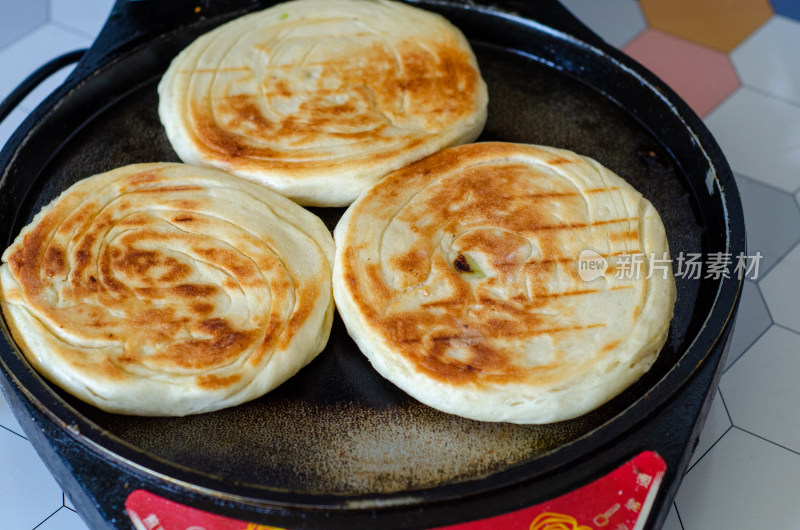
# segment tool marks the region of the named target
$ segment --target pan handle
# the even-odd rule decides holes
[[[66,66],[78,62],[84,55],[87,49],[81,49],[66,53],[53,59],[40,67],[21,82],[0,104],[0,123],[17,107],[22,100],[44,81],[52,75]]]

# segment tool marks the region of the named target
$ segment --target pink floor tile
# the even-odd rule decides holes
[[[641,63],[662,79],[688,103],[699,116],[703,117],[734,91],[741,84],[727,56],[722,53],[649,28],[624,47],[623,51]]]

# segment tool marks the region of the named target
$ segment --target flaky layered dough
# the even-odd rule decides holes
[[[111,412],[142,415],[177,416],[220,409],[258,397],[293,375],[323,349],[330,331],[333,309],[330,279],[334,245],[330,233],[317,217],[281,196],[262,187],[216,170],[180,164],[137,164],[81,180],[43,209],[3,254],[0,279],[2,309],[17,344],[34,367],[53,382],[83,400]]]
[[[159,85],[159,115],[175,151],[184,162],[214,166],[266,185],[304,205],[341,206],[349,204],[366,188],[387,173],[443,148],[476,139],[486,121],[487,91],[472,50],[461,32],[441,16],[400,3],[381,0],[296,0],[238,18],[198,38],[175,58]]]
[[[576,417],[603,404],[639,378],[652,365],[666,339],[676,296],[664,227],[654,207],[621,178],[591,159],[553,148],[502,143],[479,143],[447,149],[389,175],[350,206],[334,232],[337,254],[334,269],[334,297],[350,335],[379,372],[418,400],[438,409],[477,420],[523,423],[547,423]],[[583,251],[608,268],[594,279],[577,268]]]

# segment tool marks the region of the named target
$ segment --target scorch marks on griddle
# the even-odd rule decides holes
[[[29,301],[54,328],[65,330],[75,341],[119,352],[106,361],[96,362],[90,354],[80,359],[72,355],[71,361],[110,379],[124,379],[129,370],[153,369],[166,372],[199,373],[229,365],[245,354],[255,365],[275,348],[284,348],[308,318],[320,289],[317,283],[296,286],[268,239],[261,239],[216,217],[207,198],[209,183],[176,185],[171,182],[169,166],[164,172],[156,170],[142,172],[115,182],[95,198],[76,194],[49,211],[26,236],[24,244],[10,255],[9,262]],[[249,314],[250,305],[245,313],[229,314],[228,305],[235,298],[259,297],[272,299],[272,313]],[[216,389],[239,383],[242,377],[201,376],[196,382],[201,388]],[[221,241],[204,231],[214,223],[223,223],[232,241]],[[279,314],[288,305],[288,314]]]
[[[126,427],[123,438],[136,442],[136,446],[177,463],[240,482],[244,481],[264,487],[290,488],[294,491],[334,494],[372,494],[416,490],[488,475],[526,461],[557,447],[574,436],[576,425],[570,423],[541,426],[478,422],[443,413],[413,401],[382,409],[351,402],[329,403],[268,398],[220,412],[178,419],[180,427],[145,418]],[[126,418],[112,417],[101,421],[123,422]]]
[[[609,257],[639,251],[638,217],[613,210],[598,218],[586,209],[587,196],[620,194],[616,187],[580,189],[567,178],[552,178],[554,170],[503,159],[503,149],[483,146],[494,164],[472,163],[465,166],[451,151],[438,154],[389,176],[363,209],[385,226],[383,233],[403,234],[400,248],[377,243],[377,260],[364,248],[346,248],[345,278],[369,324],[420,370],[432,378],[454,384],[498,384],[521,381],[537,384],[558,380],[578,366],[527,366],[507,344],[549,334],[556,341],[575,333],[592,333],[605,325],[599,314],[596,323],[568,325],[579,299],[613,289],[581,282],[576,265],[580,251],[600,239],[609,247],[604,254]],[[470,257],[482,271],[477,277],[466,259]],[[558,159],[557,167],[569,166],[569,160]],[[553,277],[566,278],[553,288]],[[418,190],[403,197],[402,189]]]
[[[287,460],[303,466],[295,471],[310,476],[310,480],[332,492],[394,492],[416,488],[437,486],[447,481],[484,476],[524,460],[534,453],[543,451],[552,440],[545,437],[531,435],[531,430],[505,424],[485,425],[452,416],[446,416],[428,407],[413,403],[403,407],[375,412],[351,405],[340,405],[329,417],[337,417],[337,423],[321,429],[326,436],[315,438],[316,443],[311,446],[303,442],[306,433],[298,431],[298,448],[307,452]],[[322,414],[291,416],[302,425]]]
[[[284,37],[267,44],[266,65],[260,65],[260,79],[251,70],[246,77],[232,77],[221,91],[194,97],[188,102],[189,118],[197,147],[205,156],[237,168],[254,168],[266,165],[273,168],[330,166],[343,163],[337,149],[351,145],[365,146],[345,156],[367,164],[392,157],[415,147],[475,111],[475,95],[481,80],[466,51],[450,39],[390,43],[369,34],[361,34],[350,43],[351,51],[327,57],[324,42],[320,45]],[[281,47],[305,45],[323,60],[306,57],[301,64],[272,64],[271,58],[280,56]],[[240,83],[253,84],[258,87],[256,93],[241,93]],[[345,35],[333,38],[338,43],[345,42]]]

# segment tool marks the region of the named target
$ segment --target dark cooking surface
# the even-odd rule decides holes
[[[544,454],[562,448],[618,415],[655,385],[686,351],[685,337],[694,334],[713,301],[699,280],[679,279],[676,315],[668,342],[651,372],[613,402],[579,419],[545,427],[481,423],[443,414],[415,402],[376,374],[351,341],[337,316],[329,345],[315,361],[273,393],[245,405],[213,413],[183,418],[140,418],[107,414],[61,393],[81,414],[134,449],[205,475],[263,488],[309,492],[370,494],[414,490],[480,477],[531,461]],[[538,143],[564,147],[591,156],[624,177],[654,203],[665,221],[672,254],[702,252],[703,220],[683,174],[662,145],[640,123],[600,93],[565,74],[521,54],[473,41],[490,94],[489,122],[481,139]],[[153,65],[150,77],[91,117],[86,107],[85,123],[44,168],[18,214],[15,233],[45,204],[77,179],[129,163],[177,160],[158,121],[156,86],[164,60]],[[341,209],[314,209],[333,228]]]

